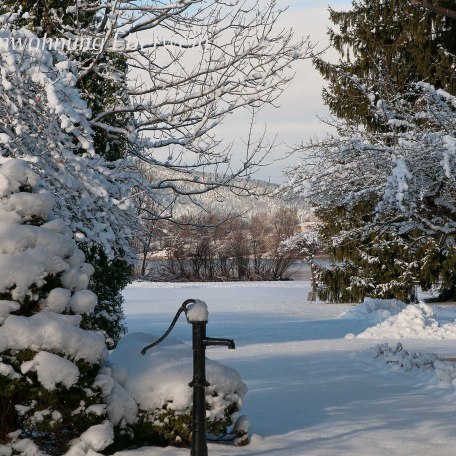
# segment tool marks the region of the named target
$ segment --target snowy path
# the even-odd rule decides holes
[[[148,288],[129,287],[126,292],[129,331],[146,330],[159,336],[165,330],[177,308],[184,299],[192,297],[206,300],[210,308],[209,336],[233,337],[237,344],[236,352],[212,347],[207,355],[237,369],[250,388],[243,411],[251,420],[252,443],[247,447],[237,448],[210,444],[210,454],[215,456],[230,455],[310,456],[331,455],[353,456],[358,455],[426,455],[433,453],[443,456],[455,454],[456,432],[456,401],[450,395],[453,390],[430,386],[429,378],[394,370],[374,358],[371,348],[379,342],[371,340],[347,340],[342,337],[349,332],[358,333],[365,329],[362,322],[337,318],[348,306],[306,303],[307,291],[305,284],[296,282],[288,285],[215,286],[201,285]],[[454,341],[404,341],[407,347],[442,353],[456,353]],[[124,455],[188,455],[187,450],[153,448],[120,453]],[[190,341],[190,328],[183,318],[175,329],[174,337]]]

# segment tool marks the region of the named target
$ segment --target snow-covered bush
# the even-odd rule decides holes
[[[61,52],[50,48],[43,42],[40,46],[32,45],[39,40],[35,34],[24,28],[17,28],[12,19],[8,19],[8,24],[2,23],[0,35],[0,156],[25,160],[33,165],[33,170],[41,177],[41,186],[54,196],[55,202],[53,211],[72,231],[78,244],[97,268],[89,286],[101,298],[92,315],[84,317],[83,325],[88,329],[102,330],[106,335],[107,342],[112,347],[125,331],[122,322],[122,298],[119,291],[129,282],[130,266],[124,259],[134,256],[129,246],[137,218],[131,216],[129,194],[131,190],[133,165],[132,161],[124,160],[109,162],[98,154],[95,147],[95,134],[89,120],[93,115],[77,86],[77,66]]]
[[[423,354],[419,352],[410,352],[404,348],[402,344],[398,343],[395,348],[390,347],[387,343],[378,345],[375,349],[375,357],[382,359],[388,364],[408,372],[417,370],[429,373],[438,378],[440,382],[449,384],[456,388],[456,363],[451,359],[442,358],[433,353]]]
[[[191,425],[192,389],[189,385],[193,374],[193,356],[191,347],[181,342],[169,338],[143,356],[140,353],[141,349],[156,339],[153,335],[141,333],[133,333],[125,336],[108,358],[108,365],[97,379],[97,383],[102,387],[110,420],[121,429],[126,441],[134,436],[135,444],[145,443],[152,438],[161,444],[188,445],[191,437]],[[208,432],[216,436],[226,435],[238,416],[247,388],[236,371],[211,360],[207,360],[206,371],[209,385],[206,389],[206,415]],[[236,433],[244,443],[247,440],[240,429]]]
[[[375,357],[384,359],[385,363],[390,364],[406,371],[410,371],[416,369],[420,369],[427,372],[433,371],[435,368],[435,364],[438,359],[437,355],[433,354],[424,355],[418,352],[416,353],[411,353],[404,349],[401,343],[398,343],[395,348],[390,347],[387,343],[378,345],[375,349]]]
[[[101,451],[113,441],[112,425],[106,420],[106,407],[102,402],[101,390],[94,384],[100,365],[108,355],[103,335],[80,329],[82,314],[92,311],[97,302],[97,296],[86,288],[94,268],[85,262],[84,254],[77,247],[67,226],[52,213],[54,203],[52,195],[38,189],[39,178],[23,160],[4,160],[0,168],[0,403],[2,417],[0,426],[0,454],[41,454],[62,455],[70,448],[68,455],[84,455],[88,450]]]

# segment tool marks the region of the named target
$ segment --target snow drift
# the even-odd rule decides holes
[[[419,304],[411,304],[407,306],[399,313],[390,317],[374,326],[357,335],[358,338],[373,339],[432,339],[436,340],[451,339],[456,340],[456,322],[442,323],[438,321],[435,309],[424,303]]]
[[[397,314],[406,308],[406,304],[401,301],[394,299],[383,299],[365,298],[363,303],[352,308],[342,315],[342,318],[349,319],[358,319],[365,320],[372,324],[375,324],[385,320],[393,315]]]

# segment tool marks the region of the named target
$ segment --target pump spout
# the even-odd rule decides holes
[[[214,338],[206,337],[204,340],[204,345],[207,346],[227,346],[229,350],[230,349],[235,349],[235,344],[233,340],[231,339]]]

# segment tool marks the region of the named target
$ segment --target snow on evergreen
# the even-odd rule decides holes
[[[4,409],[0,433],[1,440],[10,443],[1,447],[2,454],[12,454],[12,450],[24,454],[64,454],[72,442],[74,448],[67,454],[82,455],[89,450],[100,451],[112,442],[111,438],[102,439],[103,445],[81,438],[83,433],[97,433],[101,425],[105,435],[113,434],[112,425],[106,422],[105,413],[86,412],[87,407],[100,406],[103,411],[101,390],[94,386],[95,373],[108,354],[102,334],[81,329],[81,313],[93,310],[97,300],[95,295],[86,289],[93,268],[85,262],[84,254],[78,249],[71,232],[53,213],[53,196],[39,188],[39,178],[23,160],[9,159],[0,168],[0,206],[1,210],[0,235],[0,314],[2,322],[0,329],[0,395],[3,404],[11,404]]]
[[[71,229],[76,235],[79,243],[101,246],[108,257],[113,257],[115,247],[129,250],[129,238],[135,218],[128,215],[130,204],[128,197],[131,186],[130,164],[124,161],[108,162],[95,153],[93,143],[93,133],[89,120],[91,113],[76,87],[76,67],[61,53],[42,46],[15,46],[16,41],[29,42],[38,41],[36,35],[24,28],[19,29],[3,24],[0,33],[0,111],[2,115],[2,131],[0,149],[0,161],[5,162],[9,157],[19,158],[29,162],[42,180],[41,186],[55,197],[54,211]],[[45,213],[50,204],[47,196],[41,196],[39,203]],[[28,196],[15,196],[15,204],[19,206],[19,198],[24,199]]]
[[[338,133],[304,148],[302,161],[289,171],[289,188],[307,196],[322,221],[320,234],[339,265],[319,276],[326,286],[327,294],[319,298],[356,302],[367,296],[386,298],[396,297],[405,300],[411,299],[416,283],[427,291],[434,283],[449,289],[453,286],[455,218],[456,211],[455,186],[456,97],[427,83],[421,82],[411,83],[403,93],[386,79],[375,81],[382,98],[368,107],[382,131],[374,131],[343,120],[333,120]],[[361,97],[368,102],[371,88],[364,80],[355,76],[347,76]]]

